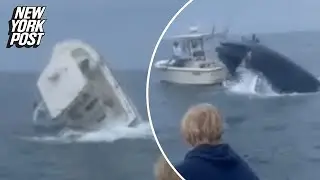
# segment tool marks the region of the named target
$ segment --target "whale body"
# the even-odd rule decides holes
[[[274,90],[280,93],[303,93],[314,92],[319,91],[320,87],[320,83],[318,79],[313,75],[295,63],[289,58],[282,54],[273,50],[266,46],[256,42],[250,41],[226,41],[221,43],[217,48],[216,46],[216,51],[220,60],[225,64],[229,71],[232,76],[236,76],[238,67],[244,64],[244,67],[264,76],[271,85]]]

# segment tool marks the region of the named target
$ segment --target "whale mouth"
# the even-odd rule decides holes
[[[250,51],[250,49],[247,45],[243,43],[223,42],[215,49],[218,54],[218,57],[222,63],[224,63],[228,70],[231,75],[235,75],[237,68],[243,63],[247,56]],[[246,62],[245,65],[247,64]]]

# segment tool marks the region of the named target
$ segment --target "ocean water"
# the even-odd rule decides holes
[[[190,106],[202,102],[212,103],[220,109],[224,118],[225,126],[224,140],[230,144],[251,166],[263,180],[317,180],[320,176],[320,150],[319,146],[320,130],[319,110],[320,104],[320,93],[279,95],[267,88],[258,92],[253,89],[256,76],[250,72],[246,73],[241,82],[225,87],[204,86],[198,87],[160,83],[160,74],[154,68],[151,73],[150,86],[150,109],[157,136],[164,151],[173,163],[181,160],[189,147],[183,142],[179,129],[182,116]],[[319,32],[295,32],[279,34],[260,34],[261,41],[274,49],[283,53],[292,58],[297,63],[318,77],[320,76],[320,53]],[[170,56],[170,50],[164,41],[157,54],[157,60]]]
[[[146,116],[145,105],[145,96],[144,91],[146,76],[146,72],[137,70],[125,70],[121,71],[114,71],[124,90],[132,99],[146,121],[134,128],[120,127],[111,128],[89,133],[83,133],[80,139],[75,142],[68,142],[69,138],[65,134],[59,135],[58,131],[47,127],[35,126],[32,121],[33,103],[38,96],[38,92],[36,88],[36,81],[38,77],[39,73],[0,73],[0,85],[1,83],[0,104],[0,146],[0,179],[4,180],[8,179],[12,180],[17,179],[42,179],[51,180],[62,179],[69,180],[73,179],[78,180],[97,179],[152,179],[153,173],[152,165],[157,157],[160,153],[151,133]]]

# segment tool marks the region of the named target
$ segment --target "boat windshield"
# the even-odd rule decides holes
[[[205,59],[204,45],[203,41],[204,40],[200,38],[198,39],[193,39],[190,41],[190,45],[191,49],[192,57],[196,59],[197,60],[201,60]]]
[[[173,42],[173,59],[180,60],[189,60],[193,59],[198,60],[203,60],[205,59],[204,42],[203,38],[199,37],[197,38],[188,38]]]

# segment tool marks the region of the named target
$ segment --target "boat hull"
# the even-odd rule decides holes
[[[160,70],[161,81],[178,84],[199,85],[210,85],[221,84],[226,78],[228,74],[227,70],[223,66],[205,67],[202,68],[198,67],[178,67],[170,66],[166,65],[166,60],[162,61],[159,61],[155,66],[155,67],[159,72]]]
[[[38,88],[52,120],[58,121],[63,123],[67,126],[72,128],[89,129],[94,129],[98,128],[104,124],[123,124],[128,126],[136,121],[141,119],[140,115],[128,96],[124,92],[107,65],[93,48],[87,44],[78,40],[68,40],[56,45],[50,62],[40,76],[38,82]]]

